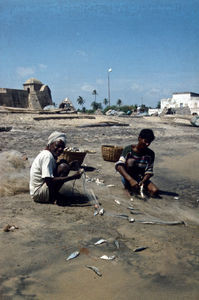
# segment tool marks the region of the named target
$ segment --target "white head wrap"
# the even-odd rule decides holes
[[[61,140],[66,144],[66,137],[65,133],[60,132],[56,131],[53,132],[53,134],[52,132],[48,138],[48,145],[52,144],[53,142]]]

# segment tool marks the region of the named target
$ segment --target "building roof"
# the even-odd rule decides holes
[[[175,95],[186,94],[190,94],[192,96],[199,96],[199,94],[198,93],[190,92],[176,92],[172,94]]]
[[[36,84],[43,85],[43,83],[37,79],[35,78],[31,78],[29,79],[24,83],[27,84]]]

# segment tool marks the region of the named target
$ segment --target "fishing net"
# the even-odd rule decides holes
[[[17,151],[13,150],[9,151],[4,151],[0,153],[0,167],[1,165],[0,172],[0,197],[5,196],[9,196],[29,191],[29,163],[23,154]]]

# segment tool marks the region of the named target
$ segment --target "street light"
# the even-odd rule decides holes
[[[109,73],[112,72],[112,68],[109,68],[108,71],[108,98],[109,108],[110,106],[110,78]]]

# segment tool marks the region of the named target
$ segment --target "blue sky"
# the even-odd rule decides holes
[[[29,78],[33,77],[38,79],[50,87],[54,103],[60,103],[64,98],[69,97],[77,108],[76,98],[81,95],[85,100],[86,107],[90,107],[90,103],[95,100],[91,92],[96,89],[98,94],[96,102],[103,102],[103,99],[108,97],[107,79],[108,69],[112,68],[110,75],[111,104],[115,104],[117,100],[121,99],[123,104],[144,104],[154,107],[161,98],[169,98],[173,92],[183,92],[188,91],[199,92],[199,0],[69,0],[0,0],[0,87],[21,89],[24,82]]]

